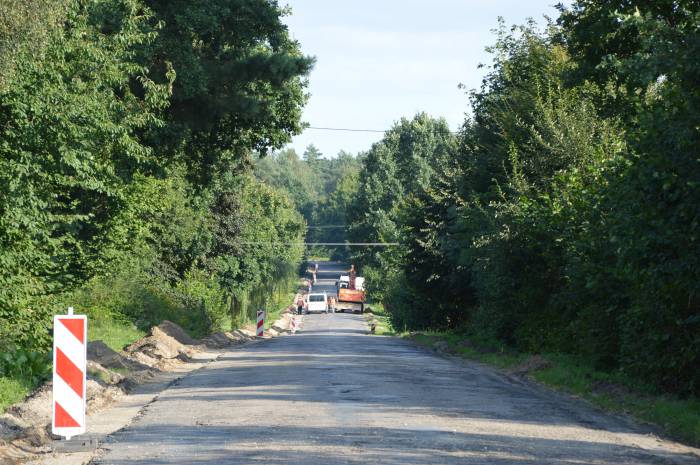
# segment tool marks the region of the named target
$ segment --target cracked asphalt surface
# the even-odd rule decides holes
[[[696,464],[700,463],[696,450],[658,439],[643,428],[621,418],[601,413],[581,402],[480,365],[441,357],[401,339],[368,335],[366,321],[360,314],[307,315],[299,333],[233,350],[163,392],[131,425],[109,437],[102,453],[93,463],[102,465],[167,464],[209,465],[218,464],[314,465],[357,464]],[[321,281],[315,290],[331,290],[337,268],[323,267],[327,281]]]

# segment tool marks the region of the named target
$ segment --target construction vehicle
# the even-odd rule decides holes
[[[337,292],[338,296],[336,306],[337,311],[343,312],[348,311],[364,313],[364,309],[366,296],[364,286],[364,278],[356,276],[354,265],[352,265],[348,275],[341,275],[337,285]]]

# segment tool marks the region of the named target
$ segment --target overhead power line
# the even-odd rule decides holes
[[[385,133],[390,131],[388,130],[369,129],[353,128],[344,128],[324,127],[310,126],[305,129],[326,131],[345,132],[353,132],[376,133]],[[435,131],[436,133],[451,134],[456,135],[460,133],[457,131]]]
[[[388,131],[370,129],[364,129],[342,128],[320,127],[311,126],[306,129],[318,130],[333,131],[356,132],[380,133],[384,133]]]

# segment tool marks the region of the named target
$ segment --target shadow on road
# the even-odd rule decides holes
[[[594,463],[600,465],[638,464],[645,463],[662,464],[693,457],[670,453],[660,453],[651,462],[648,453],[633,447],[573,440],[556,440],[528,438],[506,435],[454,433],[447,431],[388,428],[306,427],[229,427],[201,425],[194,429],[171,425],[161,425],[156,435],[147,428],[135,427],[129,439],[134,447],[150,450],[155,442],[163,448],[162,456],[150,458],[147,463],[152,465],[179,464],[197,465],[206,464],[324,465],[361,463],[365,464],[418,465],[441,464],[488,464],[511,465],[530,463],[541,465],[570,465],[576,463]],[[141,457],[114,462],[122,465],[143,463]],[[181,450],[188,450],[187,457],[176,454]]]

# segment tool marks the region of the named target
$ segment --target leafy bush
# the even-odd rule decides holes
[[[0,377],[5,377],[29,381],[33,386],[48,378],[51,371],[51,361],[48,355],[39,352],[16,349],[11,352],[4,352],[0,353]]]

